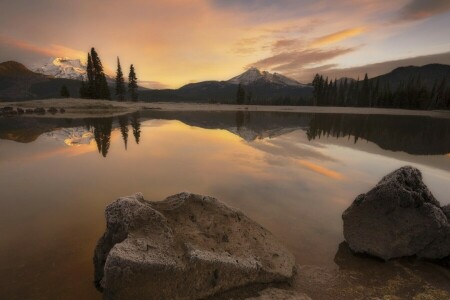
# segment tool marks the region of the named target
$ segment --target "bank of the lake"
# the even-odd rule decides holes
[[[167,102],[126,102],[91,99],[63,98],[61,99],[54,99],[36,100],[12,102],[0,102],[0,107],[5,107],[10,106],[14,108],[40,108],[48,109],[53,107],[59,109],[65,109],[64,118],[106,117],[115,116],[131,113],[143,109],[169,111],[237,111],[242,110],[249,111],[272,112],[309,113],[325,113],[348,114],[381,115],[424,116],[440,118],[450,118],[450,111],[440,110],[415,110],[384,108],[350,107],[299,106],[248,105],[218,104],[189,103]],[[47,113],[44,117],[62,117],[57,114],[54,115]]]

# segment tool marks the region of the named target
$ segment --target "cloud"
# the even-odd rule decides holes
[[[318,38],[313,41],[312,46],[314,47],[318,47],[323,46],[342,41],[349,38],[354,37],[359,35],[365,31],[365,27],[355,27],[357,28],[352,28],[343,30],[327,35]]]
[[[51,44],[46,47],[38,45],[25,41],[4,36],[0,36],[0,44],[9,47],[21,50],[28,52],[32,52],[43,56],[50,57],[66,57],[84,59],[86,58],[86,53],[82,51],[74,49],[61,45],[55,44]]]
[[[412,0],[402,8],[399,17],[399,21],[415,21],[424,19],[440,14],[444,13],[450,10],[450,0]]]
[[[156,81],[138,81],[138,85],[144,87],[144,88],[155,89],[165,89],[169,88],[169,86],[163,83]]]
[[[298,69],[302,69],[310,65],[314,65],[351,52],[356,50],[356,47],[349,47],[347,48],[321,49],[307,49],[298,51],[286,52],[282,52],[248,65],[247,67],[254,67],[281,72],[288,74],[295,73]]]

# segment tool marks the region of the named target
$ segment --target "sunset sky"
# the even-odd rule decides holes
[[[334,0],[166,0],[162,1],[134,0],[121,1],[115,0],[1,0],[0,5],[0,61],[15,60],[30,66],[47,61],[50,57],[61,56],[85,59],[86,53],[92,46],[96,48],[107,70],[114,73],[116,56],[120,57],[123,66],[135,65],[138,77],[146,86],[175,88],[191,82],[206,80],[225,80],[242,72],[250,66],[287,75],[305,83],[310,82],[314,73],[319,72],[333,77],[348,76],[356,77],[368,72],[371,77],[387,72],[400,65],[421,65],[429,63],[441,63],[450,64],[450,0]]]

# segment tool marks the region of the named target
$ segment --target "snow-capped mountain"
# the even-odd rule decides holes
[[[57,78],[75,79],[78,80],[86,79],[86,66],[78,59],[70,59],[65,57],[63,58],[53,58],[47,63],[42,66],[36,66],[32,68],[33,71],[39,73]]]
[[[258,83],[268,83],[286,86],[296,86],[300,87],[304,85],[293,79],[287,77],[278,73],[271,73],[267,71],[260,71],[259,69],[252,67],[243,73],[239,75],[228,80],[229,83],[247,85]]]

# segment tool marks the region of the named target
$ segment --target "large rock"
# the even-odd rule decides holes
[[[416,255],[420,257],[431,259],[440,259],[450,255],[450,227],[449,220],[438,202],[423,182],[421,173],[418,169],[407,166],[399,169],[387,175],[369,192],[358,196],[347,210],[343,213],[344,231],[344,237],[353,251],[360,253],[366,253],[387,260],[392,258]]]
[[[105,299],[195,299],[208,297],[231,289],[244,287],[248,285],[290,281],[294,274],[294,257],[265,229],[238,211],[226,206],[214,198],[186,193],[180,193],[160,202],[148,202],[139,194],[118,199],[106,208],[107,229],[96,248],[94,258],[96,283],[103,289]]]

